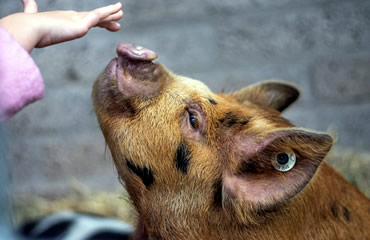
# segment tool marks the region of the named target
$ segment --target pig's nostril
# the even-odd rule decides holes
[[[129,59],[130,60],[151,61],[157,58],[157,57],[156,53],[151,50],[143,48],[144,47],[133,45],[135,44],[127,43],[122,43],[117,46],[117,52],[118,56]]]

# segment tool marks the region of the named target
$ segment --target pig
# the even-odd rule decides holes
[[[370,239],[370,200],[347,181],[323,160],[333,146],[333,137],[326,133],[313,131],[297,127],[281,116],[281,112],[295,102],[300,94],[297,85],[280,81],[264,81],[230,93],[214,93],[202,82],[172,73],[161,64],[153,62],[157,57],[156,52],[128,43],[120,43],[117,48],[118,57],[112,60],[94,83],[92,97],[98,121],[116,167],[120,181],[125,187],[138,216],[138,224],[132,239],[167,239],[180,240],[257,239],[261,240],[286,239]]]

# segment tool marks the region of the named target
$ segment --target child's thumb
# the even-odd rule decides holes
[[[27,13],[37,13],[38,11],[38,9],[37,4],[35,0],[22,0],[22,2],[24,6],[24,12]]]

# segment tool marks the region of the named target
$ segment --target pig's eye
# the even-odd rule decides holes
[[[296,161],[296,155],[292,152],[283,152],[276,154],[272,160],[272,164],[278,171],[282,171],[283,172],[291,170],[294,166]]]
[[[190,112],[189,113],[189,121],[191,125],[194,129],[198,129],[199,128],[199,124],[198,120],[196,116]]]

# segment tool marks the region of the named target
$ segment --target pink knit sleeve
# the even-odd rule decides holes
[[[27,105],[42,98],[44,94],[44,86],[41,74],[37,66],[29,54],[12,36],[8,31],[0,27],[0,122],[4,122],[15,114]]]

